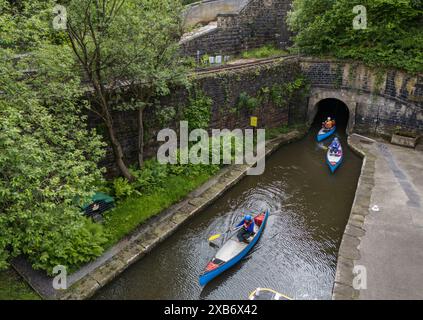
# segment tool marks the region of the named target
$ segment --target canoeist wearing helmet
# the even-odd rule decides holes
[[[237,227],[242,227],[238,233],[237,236],[239,241],[242,242],[249,242],[248,240],[254,232],[254,221],[251,215],[246,215],[243,220],[239,223]]]
[[[329,116],[325,122],[323,122],[323,127],[324,129],[330,131],[328,130],[332,130],[332,129],[336,124],[335,120],[330,118]]]
[[[338,138],[336,136],[333,141],[329,147],[331,154],[337,155],[339,151],[340,143]]]

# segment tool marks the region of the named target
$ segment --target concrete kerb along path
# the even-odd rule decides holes
[[[24,266],[16,264],[15,268],[44,299],[77,300],[87,299],[93,296],[95,292],[115,278],[132,264],[140,259],[167,238],[194,215],[200,213],[203,209],[211,204],[244,177],[251,166],[247,165],[231,165],[222,169],[219,173],[204,184],[189,194],[185,199],[162,212],[141,225],[133,232],[111,248],[94,261],[84,266],[79,270],[68,277],[68,289],[60,291],[52,289],[53,278],[49,277],[34,270],[28,265]],[[306,134],[306,130],[293,130],[270,141],[266,142],[266,157],[278,149],[281,145],[290,143],[302,138]]]
[[[423,299],[423,151],[395,146],[381,141],[377,141],[353,134],[348,140],[350,147],[363,156],[364,160],[362,170],[351,214],[343,238],[339,252],[333,295],[333,299]]]

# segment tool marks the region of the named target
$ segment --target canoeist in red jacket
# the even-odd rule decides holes
[[[332,130],[332,129],[336,124],[335,120],[330,118],[329,116],[325,122],[323,122],[323,128],[328,131]]]

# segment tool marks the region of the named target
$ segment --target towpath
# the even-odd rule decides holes
[[[349,224],[341,247],[334,294],[335,299],[355,298],[362,299],[423,299],[423,151],[410,149],[378,141],[367,140],[353,134],[349,141],[351,146],[366,156]],[[366,282],[355,282],[361,286],[360,290],[354,290],[350,286],[354,287],[352,280],[356,275],[368,277]],[[349,274],[345,270],[355,267],[355,273]],[[368,204],[357,200],[368,198]]]

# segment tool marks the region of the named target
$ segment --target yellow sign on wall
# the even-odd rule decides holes
[[[258,118],[256,117],[250,117],[250,125],[253,127],[257,127],[258,123]]]

